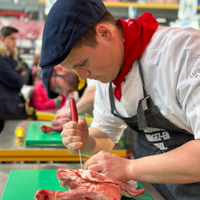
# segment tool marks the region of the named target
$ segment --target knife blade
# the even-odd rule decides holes
[[[76,104],[75,100],[72,96],[69,101],[70,106],[71,116],[72,121],[76,121],[78,124],[78,116]],[[81,168],[82,170],[83,168],[82,160],[81,156],[81,152],[79,148],[79,157]]]

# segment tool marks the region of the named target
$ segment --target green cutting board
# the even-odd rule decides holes
[[[64,147],[64,145],[62,143],[62,138],[60,134],[60,133],[53,131],[48,134],[42,132],[40,128],[41,125],[44,125],[51,126],[51,122],[49,121],[30,121],[29,124],[28,129],[26,135],[25,141],[25,145],[27,146],[32,145],[30,146],[39,145],[62,145],[58,147]]]
[[[1,200],[34,200],[34,196],[36,191],[40,189],[55,190],[64,191],[68,191],[60,185],[56,177],[56,170],[12,170],[9,175]],[[122,200],[131,200],[135,199],[140,200],[153,200],[153,198],[146,192],[142,195],[136,198],[130,198],[122,197]],[[141,184],[139,182],[138,184],[138,189],[139,189],[143,188]]]
[[[61,148],[65,148],[65,147],[62,143],[62,138],[60,134],[60,133],[53,131],[47,134],[42,132],[40,128],[41,124],[42,125],[52,126],[51,121],[30,121],[29,124],[25,140],[25,143],[26,147],[34,147],[32,146],[39,147],[46,147]],[[79,115],[79,117],[86,117],[86,114],[81,114],[83,115]],[[91,123],[88,123],[89,127]]]

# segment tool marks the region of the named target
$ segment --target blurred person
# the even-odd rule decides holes
[[[28,85],[33,85],[31,74],[31,70],[28,66],[28,65],[25,61],[20,55],[19,53],[18,55],[18,59],[17,66],[16,70],[19,71],[25,80],[25,84]]]
[[[2,130],[5,123],[5,119],[9,118],[9,116],[18,116],[20,119],[20,115],[26,114],[25,107],[25,102],[22,95],[20,91],[22,87],[25,82],[25,77],[24,79],[25,72],[23,71],[17,71],[17,62],[18,54],[16,48],[16,42],[18,35],[18,30],[15,28],[8,26],[4,26],[0,31],[0,112],[1,124],[1,128]]]
[[[83,114],[85,113],[92,114],[94,106],[94,98],[96,89],[95,85],[95,81],[87,79],[87,86],[84,90],[83,94],[82,95],[78,100],[76,104],[77,106],[77,110],[78,114]],[[64,106],[60,109],[57,111],[56,115],[55,120],[61,117],[71,118],[71,114],[69,105],[65,105],[67,106]]]
[[[41,55],[40,53],[38,54],[37,54],[34,56],[32,69],[31,72],[32,78],[32,82],[34,82],[36,77],[38,77],[38,73],[37,75],[38,72],[40,75],[40,70],[41,72],[39,65],[39,63]]]
[[[52,77],[50,81],[52,86],[52,90],[60,94],[56,97],[57,98],[51,99],[49,98],[45,89],[45,87],[41,79],[39,80],[38,81],[36,77],[36,81],[34,85],[34,90],[31,99],[34,108],[39,111],[56,110],[64,106],[69,95],[70,94],[72,95],[74,91],[76,91],[78,86],[79,80],[78,82],[78,77],[74,71],[75,70],[68,70],[64,69],[61,65],[57,65],[52,72]]]

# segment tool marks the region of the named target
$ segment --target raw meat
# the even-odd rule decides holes
[[[42,132],[46,133],[50,133],[51,131],[55,131],[60,133],[61,131],[62,133],[63,127],[62,125],[53,126],[41,125],[40,129],[41,129]]]
[[[63,129],[63,125],[68,122],[72,120],[71,119],[64,117],[60,118],[56,120],[53,120],[52,122],[52,126],[42,125],[40,128],[42,132],[46,133],[50,133],[51,131],[55,131],[61,133]]]
[[[69,190],[65,192],[60,191],[38,190],[35,195],[35,200],[64,200],[73,199],[104,200],[120,200],[122,196],[131,197],[135,197],[141,195],[146,191],[144,189],[136,190],[137,184],[135,181],[129,181],[128,183],[124,184],[114,179],[112,179],[102,174],[89,170],[84,170],[80,169],[76,171],[75,170],[59,168],[57,171],[56,175],[61,185]]]

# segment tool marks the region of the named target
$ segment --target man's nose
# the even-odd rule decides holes
[[[90,75],[90,71],[86,69],[84,69],[80,67],[79,69],[76,69],[76,71],[78,74],[79,78],[83,79],[81,80],[86,80],[89,76]]]

